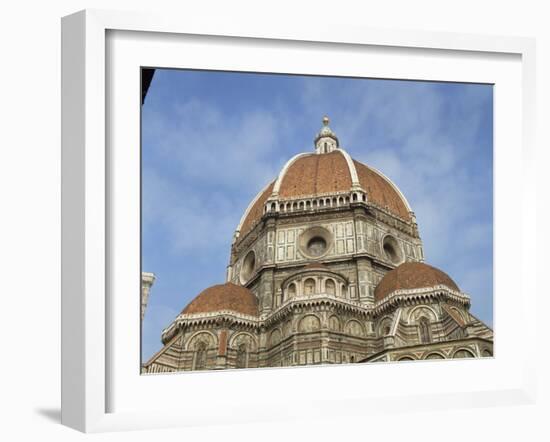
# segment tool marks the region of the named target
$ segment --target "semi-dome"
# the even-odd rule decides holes
[[[255,295],[247,288],[228,282],[227,283],[212,286],[204,290],[189,303],[180,314],[190,314],[207,313],[221,311],[231,311],[247,315],[254,316],[258,316],[258,301]]]
[[[426,288],[443,285],[454,291],[460,291],[456,283],[444,272],[434,267],[424,263],[418,262],[406,262],[385,274],[375,289],[374,296],[376,301],[380,301],[392,293],[397,290],[404,290]]]
[[[243,235],[252,229],[261,218],[267,201],[285,201],[311,197],[337,195],[358,191],[365,195],[366,202],[381,207],[397,217],[407,222],[411,221],[413,216],[411,208],[403,195],[394,183],[380,172],[373,168],[351,158],[349,154],[339,146],[338,138],[328,126],[328,117],[323,120],[324,126],[315,138],[316,148],[315,152],[304,153],[296,155],[287,162],[276,179],[268,184],[256,197],[250,204],[245,213],[238,228],[239,235]]]

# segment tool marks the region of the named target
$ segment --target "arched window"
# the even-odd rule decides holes
[[[444,358],[441,354],[437,353],[431,353],[424,358],[428,360],[431,359],[444,359]]]
[[[380,324],[378,325],[379,335],[382,336],[389,336],[391,332],[391,329],[392,321],[390,318],[386,317],[386,318],[382,320]]]
[[[420,342],[423,343],[430,343],[431,341],[431,337],[429,320],[427,318],[423,317],[422,317],[419,322],[419,328]]]
[[[329,328],[334,331],[340,331],[340,323],[339,319],[335,316],[334,315],[329,318]]]
[[[346,323],[346,324],[344,328],[346,333],[352,336],[362,336],[364,333],[362,325],[357,321],[355,320],[351,320]]]
[[[247,368],[248,366],[248,353],[246,345],[243,343],[244,344],[240,344],[237,350],[236,367],[237,368]]]
[[[274,308],[278,308],[282,303],[283,297],[283,292],[281,291],[280,293],[276,293],[273,297],[273,306]]]
[[[319,330],[321,326],[320,319],[316,316],[311,314],[307,314],[301,319],[298,324],[298,332],[314,332]]]
[[[347,298],[348,292],[347,288],[343,283],[341,286],[341,293],[342,297]]]
[[[291,298],[295,297],[296,293],[296,285],[293,283],[292,283],[288,286],[287,290],[288,294],[288,298]]]
[[[453,356],[453,358],[473,358],[475,357],[473,353],[468,350],[463,349],[459,349]]]
[[[201,342],[196,345],[195,352],[195,358],[194,369],[197,370],[201,370],[206,368],[206,356],[207,348],[205,342]]]
[[[309,278],[305,281],[304,286],[304,291],[306,295],[311,294],[313,294],[315,291],[315,282],[313,279]]]
[[[327,279],[325,283],[325,290],[327,294],[335,295],[336,290],[334,281],[331,279]]]
[[[281,331],[278,329],[276,329],[272,331],[270,338],[270,342],[271,346],[275,346],[276,345],[281,341],[282,337]]]

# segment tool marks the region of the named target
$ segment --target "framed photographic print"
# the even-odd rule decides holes
[[[141,239],[143,268],[155,271],[142,273],[142,339],[143,373],[293,366],[493,356],[493,330],[472,313],[478,307],[487,323],[492,324],[492,179],[493,85],[235,72],[143,68],[142,73]],[[425,262],[427,256],[451,267],[468,288],[463,291],[447,273]],[[318,115],[321,108],[330,111],[336,123]],[[308,146],[297,151],[295,143]],[[154,284],[154,298],[147,302]],[[387,176],[396,176],[399,186]]]
[[[443,408],[530,402],[532,394],[529,357],[517,358],[518,345],[528,355],[534,324],[526,319],[523,307],[536,295],[528,266],[522,266],[533,234],[526,189],[511,178],[528,159],[532,141],[533,83],[533,42],[527,39],[341,28],[321,29],[209,23],[180,24],[168,18],[90,10],[63,19],[63,423],[83,431],[197,425],[333,415],[362,415],[411,407]],[[525,208],[511,215],[511,206]]]

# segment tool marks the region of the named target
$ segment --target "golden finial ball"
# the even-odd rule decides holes
[[[329,120],[328,116],[324,115],[326,116],[324,116],[322,121],[324,126],[327,126],[329,124]]]

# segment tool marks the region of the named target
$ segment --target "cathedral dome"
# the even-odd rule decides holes
[[[390,295],[393,292],[397,290],[403,290],[427,288],[439,285],[443,285],[454,291],[460,291],[456,283],[444,272],[434,267],[424,263],[416,262],[405,262],[394,269],[386,273],[375,289],[374,295],[375,301],[379,301]]]
[[[411,221],[413,216],[411,208],[403,195],[391,180],[375,169],[351,158],[345,150],[339,147],[339,143],[335,134],[328,126],[328,117],[323,120],[324,126],[315,138],[316,152],[298,154],[288,161],[275,180],[271,182],[259,193],[249,206],[239,225],[238,231],[239,235],[243,235],[253,228],[263,215],[265,206],[268,201],[284,201],[323,196],[340,195],[357,191],[364,195],[366,202],[382,208],[399,218],[407,222]]]
[[[258,301],[255,295],[251,291],[244,287],[229,282],[224,284],[215,285],[204,290],[185,307],[181,314],[188,314],[207,313],[221,311],[231,311],[247,315],[254,316],[258,316]]]

